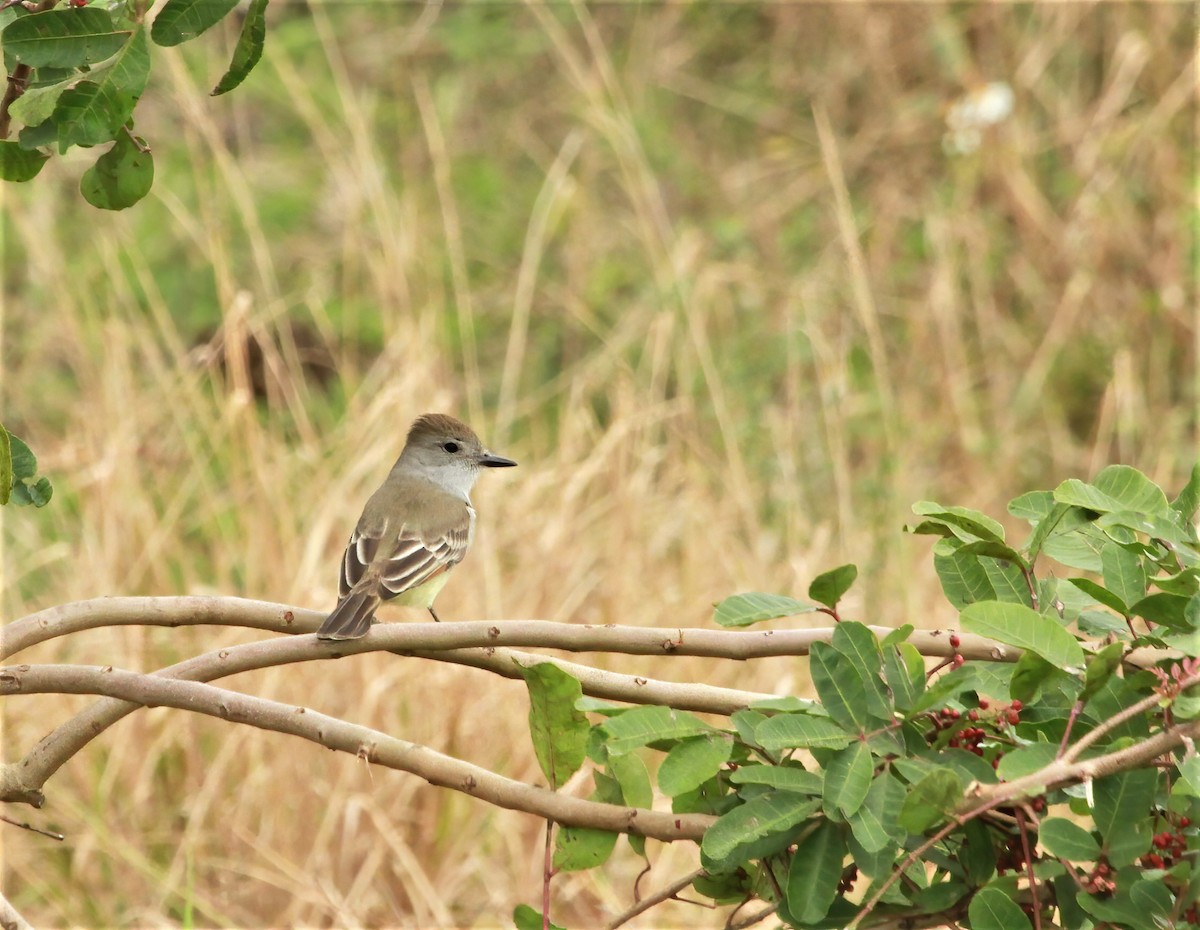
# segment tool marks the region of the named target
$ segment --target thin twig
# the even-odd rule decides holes
[[[704,869],[699,869],[680,877],[663,888],[640,900],[616,917],[606,925],[606,930],[614,930],[645,911],[667,900],[673,899],[679,892],[693,884],[696,879],[706,874]]]

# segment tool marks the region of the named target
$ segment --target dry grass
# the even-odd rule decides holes
[[[948,623],[923,543],[900,533],[912,500],[929,497],[999,512],[1010,496],[1121,460],[1177,487],[1197,452],[1193,16],[1185,5],[592,7],[426,7],[377,4],[278,10],[267,57],[247,86],[216,102],[204,96],[227,51],[211,36],[179,55],[160,54],[138,129],[154,142],[160,170],[151,199],[128,215],[99,215],[74,190],[86,153],[52,165],[34,185],[4,189],[4,422],[32,443],[57,490],[45,511],[4,512],[5,617],[100,594],[221,593],[331,606],[337,555],[365,497],[390,467],[409,419],[426,409],[458,412],[522,467],[481,482],[479,543],[438,602],[446,618],[532,617],[669,626],[708,623],[712,601],[742,589],[801,593],[813,574],[849,560],[862,569],[855,613],[874,622]],[[64,845],[5,829],[3,890],[37,926],[493,926],[540,893],[540,824],[305,745],[164,710],[126,719],[58,773],[38,818],[69,834]],[[373,656],[244,676],[230,685],[339,714],[534,781],[521,686],[460,669]],[[20,658],[152,668],[250,634],[122,628],[49,644]],[[942,152],[944,104],[986,79],[1011,82],[1017,107],[972,156]],[[602,873],[555,879],[556,920],[593,927],[626,905],[639,863],[625,848]],[[804,689],[804,665],[776,660],[733,668],[682,658],[653,673],[771,690]],[[82,701],[17,699],[5,705],[4,752],[13,758]],[[695,850],[653,848],[652,888],[692,866]],[[217,323],[232,347],[225,370],[199,360],[191,345]],[[720,925],[723,916],[673,904],[639,922]],[[300,360],[314,340],[333,357],[336,381],[307,379]],[[244,335],[266,346],[267,396],[257,398]]]

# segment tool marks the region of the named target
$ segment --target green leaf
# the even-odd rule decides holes
[[[543,918],[542,913],[527,905],[521,904],[514,909],[513,918],[516,930],[543,930]],[[564,930],[566,929],[550,921],[548,925],[548,930]]]
[[[1172,896],[1160,878],[1146,879],[1136,867],[1121,868],[1113,877],[1117,891],[1110,896],[1095,896],[1080,892],[1076,898],[1083,910],[1109,927],[1113,924],[1138,930],[1169,926],[1163,919],[1172,907]]]
[[[786,886],[786,913],[796,919],[801,925],[815,923],[825,917],[834,901],[842,871],[842,864],[847,852],[846,840],[840,829],[833,823],[824,821],[798,844],[789,867]]]
[[[1025,493],[1011,500],[1006,509],[1010,515],[1025,520],[1033,525],[1041,523],[1054,510],[1055,504],[1052,492],[1042,490]]]
[[[1185,524],[1175,511],[1168,510],[1165,514],[1146,514],[1129,511],[1119,511],[1102,515],[1095,520],[1095,526],[1106,530],[1113,530],[1107,534],[1118,542],[1130,543],[1129,534],[1123,531],[1128,530],[1177,545],[1187,545],[1196,543],[1195,529]]]
[[[752,592],[730,596],[718,603],[714,615],[714,623],[724,627],[744,627],[760,621],[816,611],[818,607],[786,596]]]
[[[100,8],[88,7],[79,9],[53,10],[22,16],[6,26],[0,36],[6,58],[33,67],[75,68],[100,62],[116,53],[125,43],[130,32],[115,29],[109,13]]]
[[[786,791],[816,796],[820,795],[823,789],[823,779],[821,775],[793,765],[764,765],[743,765],[732,771],[729,777],[733,784],[748,784],[765,785]]]
[[[648,771],[640,755],[631,752],[609,757],[607,765],[609,773],[619,786],[623,802],[629,806],[649,809],[653,803],[653,790]]]
[[[1093,862],[1099,859],[1101,852],[1100,845],[1091,833],[1072,821],[1058,817],[1051,817],[1043,821],[1039,828],[1039,842],[1051,855],[1075,862]]]
[[[1002,562],[1010,563],[1015,566],[1025,566],[1026,562],[1019,552],[1006,544],[989,539],[965,543],[959,551],[969,554],[986,557]]]
[[[611,855],[619,835],[614,832],[589,828],[573,827],[562,827],[557,831],[553,860],[553,868],[560,871],[581,871],[602,865]]]
[[[1127,606],[1139,601],[1146,593],[1146,573],[1140,557],[1117,543],[1109,543],[1103,547],[1100,554],[1105,588]]]
[[[36,126],[50,118],[62,93],[71,87],[79,77],[78,72],[72,71],[69,79],[58,83],[28,88],[20,97],[15,100],[10,108],[11,116],[27,126]]]
[[[964,830],[964,841],[960,849],[958,857],[963,866],[969,883],[975,886],[982,886],[996,873],[996,853],[990,830],[978,817],[967,821]]]
[[[924,690],[926,682],[926,672],[923,658],[915,646],[909,643],[900,643],[886,647],[883,654],[885,674],[896,708],[902,712],[907,712],[912,708]]]
[[[1044,684],[1064,674],[1059,668],[1032,652],[1025,652],[1016,663],[1010,683],[1010,695],[1028,704],[1034,701]]]
[[[669,751],[659,768],[658,777],[659,788],[665,796],[671,797],[697,789],[716,774],[731,756],[733,744],[731,735],[718,733],[682,741]]]
[[[1102,470],[1091,485],[1075,478],[1064,481],[1054,492],[1054,497],[1057,502],[1078,506],[1101,513],[1125,510],[1150,514],[1159,514],[1165,512],[1168,506],[1165,495],[1160,488],[1139,471],[1129,466],[1111,465]]]
[[[923,913],[936,913],[947,910],[966,895],[969,890],[964,882],[952,879],[948,881],[941,881],[924,888],[917,889],[912,897],[913,902]]]
[[[1151,840],[1150,821],[1147,814],[1153,804],[1158,776],[1154,770],[1132,770],[1096,779],[1093,785],[1093,814],[1094,822],[1103,839],[1103,846],[1111,864],[1118,868],[1131,863],[1148,850]]]
[[[871,786],[873,764],[870,750],[861,742],[857,742],[850,747],[835,754],[826,764],[823,781],[823,797],[824,809],[831,816],[838,812],[845,817],[853,815],[861,808]]]
[[[855,621],[843,621],[836,626],[831,638],[831,646],[852,663],[865,690],[865,709],[868,715],[881,721],[888,721],[894,716],[894,708],[880,675],[883,657],[877,637],[867,626]]]
[[[53,115],[60,152],[74,144],[90,146],[110,142],[129,120],[146,84],[150,66],[149,54],[144,28],[138,27],[117,54],[88,72],[88,80],[79,82],[59,96]]]
[[[1011,645],[1034,652],[1047,661],[1065,670],[1084,667],[1083,649],[1073,636],[1055,622],[1022,605],[997,602],[983,602],[969,605],[961,611],[963,629]]]
[[[9,501],[14,481],[14,475],[10,435],[4,427],[0,424],[0,505],[6,505]]]
[[[919,501],[912,506],[913,512],[945,523],[953,529],[964,531],[955,535],[967,542],[977,539],[1003,543],[1005,538],[1004,529],[1001,524],[977,510],[954,506],[947,507],[931,501]]]
[[[1085,703],[1105,686],[1119,667],[1125,653],[1125,646],[1121,643],[1115,642],[1107,645],[1093,655],[1087,662],[1084,687],[1079,698],[1080,702]]]
[[[152,156],[143,138],[134,139],[128,131],[122,131],[117,136],[113,146],[98,159],[94,166],[88,169],[82,177],[80,187],[83,197],[94,206],[102,209],[117,210],[124,209],[136,203],[148,193],[153,181],[154,169]]]
[[[798,827],[818,809],[821,800],[809,796],[780,791],[773,791],[754,798],[724,814],[706,830],[701,845],[702,862],[709,871],[718,871],[724,866],[733,867],[761,852],[764,845],[779,844],[779,849],[786,848]]]
[[[899,818],[899,823],[908,833],[921,834],[934,825],[946,819],[962,800],[963,788],[960,776],[953,769],[937,766],[912,785],[904,801]]]
[[[1032,515],[1026,518],[1036,525],[1025,547],[1029,564],[1034,563],[1053,534],[1069,531],[1074,523],[1084,518],[1078,509],[1064,504],[1054,504],[1051,491],[1033,493],[1044,496],[1041,500],[1048,504],[1049,508],[1044,515],[1035,519]],[[1023,501],[1030,496],[1025,495],[1010,502],[1010,512],[1017,501]],[[1022,510],[1030,515],[1031,511]]]
[[[1054,761],[1057,754],[1057,746],[1049,743],[1033,743],[1006,752],[1001,758],[996,771],[998,776],[1006,782],[1041,770]]]
[[[265,43],[266,28],[265,11],[269,0],[251,0],[244,19],[240,36],[229,68],[210,94],[214,96],[224,94],[240,85],[261,58]]]
[[[872,721],[882,722],[878,716],[872,714],[868,706],[868,687],[854,662],[831,645],[815,641],[810,648],[810,674],[819,699],[833,720],[847,729],[861,733],[866,731]]]
[[[37,473],[37,462],[36,458],[25,442],[15,435],[5,432],[9,444],[11,468],[11,495],[9,499],[14,505],[21,506],[32,505],[42,508],[52,497],[52,488],[49,480],[43,477],[33,481]]]
[[[1187,606],[1190,599],[1178,595],[1166,593],[1155,593],[1143,598],[1130,606],[1129,610],[1135,616],[1141,617],[1153,623],[1164,625],[1176,630],[1187,631],[1192,629],[1187,620]]]
[[[152,26],[151,37],[156,44],[169,47],[191,40],[216,24],[237,6],[238,0],[169,0],[158,12]]]
[[[996,600],[1030,606],[1030,598],[1028,584],[1020,566],[1010,561],[981,556],[979,562],[995,593]],[[962,547],[964,552],[977,544]]]
[[[582,686],[578,680],[552,663],[544,662],[530,666],[516,665],[527,685],[530,701],[529,726],[535,752],[541,768],[552,788],[560,788],[582,765],[586,755],[589,726],[586,716],[575,707],[575,702],[582,694]]]
[[[0,141],[0,179],[15,182],[29,181],[39,173],[49,156],[35,150],[28,150],[22,147],[18,141]]]
[[[1083,517],[1087,513],[1080,508],[1069,508],[1061,523],[1065,524],[1073,518],[1078,517],[1082,522],[1070,530],[1049,535],[1045,540],[1042,551],[1046,555],[1067,566],[1086,571],[1101,572],[1100,550],[1110,541],[1109,537],[1097,529],[1092,522]]]
[[[1171,575],[1153,577],[1153,583],[1162,591],[1188,597],[1200,592],[1200,568],[1188,568]]]
[[[1179,765],[1178,770],[1181,781],[1185,783],[1191,796],[1200,797],[1200,755],[1189,755]]]
[[[636,708],[606,721],[599,726],[608,738],[608,748],[610,755],[619,755],[652,743],[685,739],[713,732],[713,728],[704,723],[698,718],[688,713],[661,706],[652,705]]]
[[[112,140],[131,115],[135,101],[131,98],[122,100],[105,96],[100,86],[90,81],[81,81],[61,95],[55,114],[58,137],[59,152],[64,152],[72,145],[95,146]]]
[[[936,544],[934,551],[934,567],[947,599],[958,610],[969,604],[996,599],[996,592],[978,556],[961,552],[962,544],[954,540]]]
[[[1028,930],[1031,926],[1029,918],[1008,894],[996,888],[984,887],[973,896],[968,907],[968,914],[971,930]]]
[[[1195,518],[1197,512],[1200,508],[1200,460],[1192,468],[1188,482],[1175,499],[1170,504],[1171,509],[1181,515],[1185,521],[1190,522]]]
[[[829,719],[801,714],[783,714],[765,720],[754,729],[754,736],[760,746],[768,750],[781,750],[798,748],[813,749],[841,749],[855,740],[854,736]]]
[[[39,508],[48,503],[52,495],[52,488],[48,478],[42,477],[32,484],[28,483],[18,482],[13,488],[11,499],[12,503],[19,506],[32,505]]]
[[[808,596],[819,603],[828,607],[833,608],[856,580],[858,572],[857,567],[853,564],[846,564],[817,576],[808,587]]]
[[[1122,599],[1092,580],[1081,577],[1076,577],[1068,579],[1072,585],[1097,602],[1123,616],[1128,615],[1128,606]]]
[[[885,770],[872,780],[863,805],[848,819],[856,841],[868,852],[878,852],[888,847],[892,842],[904,839],[906,832],[899,825],[899,818],[906,792],[900,781]]]

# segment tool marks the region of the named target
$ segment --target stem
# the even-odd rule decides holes
[[[908,855],[900,866],[894,870],[862,907],[849,926],[851,928],[858,926],[861,922],[876,906],[890,887],[931,848],[955,830],[962,827],[971,820],[982,815],[992,808],[1000,805],[1003,801],[992,799],[962,815],[954,815],[949,822],[923,843],[917,847]]]
[[[554,822],[547,818],[544,851],[542,910],[543,930],[550,930],[549,912],[550,908],[550,882],[553,875],[552,864],[552,837]]]
[[[664,901],[674,899],[679,892],[688,887],[698,878],[706,874],[704,869],[697,869],[692,872],[682,876],[661,889],[638,901],[631,907],[617,916],[606,925],[606,930],[615,930],[633,918]]]
[[[1015,813],[1018,823],[1019,834],[1026,866],[1027,878],[1032,899],[1034,930],[1041,930],[1041,909],[1036,880],[1033,869],[1032,852],[1029,841],[1025,814],[1021,806],[1016,806]]]

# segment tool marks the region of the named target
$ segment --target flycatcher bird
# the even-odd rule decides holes
[[[438,620],[432,603],[446,582],[449,570],[464,558],[473,538],[476,513],[468,496],[482,467],[512,467],[517,462],[488,452],[472,429],[450,415],[424,414],[411,425],[403,451],[381,487],[369,499],[347,546],[341,565],[338,604],[319,629],[318,638],[329,640],[355,639],[366,634],[380,602],[394,599],[400,605],[424,607]]]

